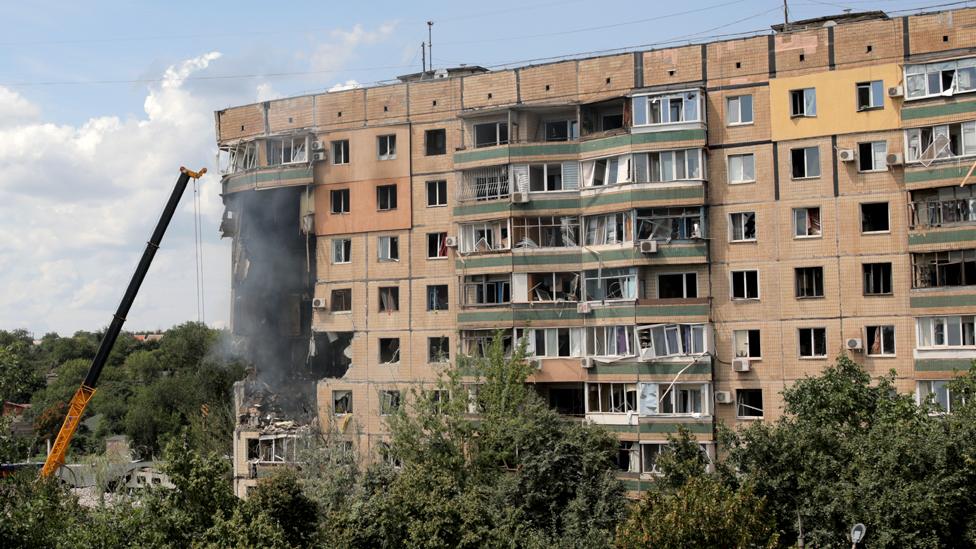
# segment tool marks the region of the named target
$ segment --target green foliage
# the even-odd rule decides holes
[[[10,478],[0,480],[0,539],[3,545],[9,547],[64,547],[63,534],[79,527],[83,511],[73,496],[56,480],[36,480],[36,470],[26,470]]]
[[[28,401],[31,395],[41,384],[41,380],[28,361],[22,356],[21,345],[12,344],[0,347],[0,402],[7,401],[22,403]]]
[[[265,515],[271,519],[270,522],[280,527],[284,540],[289,547],[304,547],[313,545],[315,530],[313,526],[316,522],[318,513],[317,505],[304,494],[297,475],[292,469],[280,469],[271,476],[260,480],[244,506],[245,514],[254,517]]]

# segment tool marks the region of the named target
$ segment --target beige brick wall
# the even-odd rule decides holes
[[[909,17],[909,33],[911,54],[927,53],[960,48],[971,48],[976,40],[976,9],[969,8],[925,15]]]
[[[643,52],[643,72],[644,86],[648,87],[662,85],[699,81],[703,79],[702,68],[702,47],[698,45],[692,45],[683,47],[663,49]]]
[[[471,76],[467,76],[462,79],[463,103],[463,108],[468,109],[514,104],[517,99],[516,77],[514,69],[506,71],[492,72]]]
[[[520,93],[523,102],[541,102],[568,103],[576,100],[578,94],[577,61],[567,61],[565,62],[555,63],[519,69]]]
[[[854,25],[839,25],[834,28],[835,50],[835,63],[838,69],[843,69],[868,64],[889,63],[903,57],[903,43],[902,18],[896,18],[891,20],[867,21]]]
[[[614,56],[585,59],[578,61],[578,86],[581,102],[587,102],[625,95],[634,85],[634,59],[633,54],[623,54]]]
[[[273,133],[302,128],[310,128],[314,125],[312,104],[314,99],[310,96],[297,97],[297,98],[274,101],[268,103],[268,121],[269,131]]]
[[[774,42],[777,76],[796,76],[825,70],[829,66],[828,43],[828,32],[826,28],[801,31],[775,35]]]
[[[735,85],[768,80],[768,42],[765,36],[760,37],[716,42],[707,45],[707,79],[709,87]]]
[[[366,119],[365,96],[366,92],[363,88],[324,94],[315,96],[315,122],[321,128],[330,129],[358,127],[363,125]]]
[[[259,136],[265,132],[264,109],[263,104],[253,104],[219,111],[217,115],[219,126],[219,141]]]
[[[407,83],[366,89],[366,117],[369,124],[396,123],[406,122],[407,117]]]

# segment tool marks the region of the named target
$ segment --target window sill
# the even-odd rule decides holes
[[[870,298],[894,297],[893,291],[888,293],[862,293],[863,297]]]
[[[755,124],[754,120],[753,122],[745,122],[731,123],[727,123],[727,127],[746,127],[755,125]]]
[[[891,233],[890,228],[889,230],[877,231],[862,231],[861,235],[868,235],[866,236],[875,235],[890,235]]]
[[[741,421],[762,421],[764,418],[764,416],[736,416],[736,420]]]
[[[446,256],[441,256],[437,257],[427,257],[427,260],[436,261],[450,259]]]
[[[376,211],[379,213],[383,213],[396,211],[398,209],[396,208],[392,208],[382,209],[378,208]]]
[[[816,175],[814,176],[792,177],[791,176],[791,180],[796,181],[813,180],[822,178],[821,177],[821,175]]]
[[[824,238],[822,234],[818,235],[794,235],[794,240],[815,240]]]
[[[893,359],[898,358],[896,354],[867,354],[864,355],[868,358],[877,359]]]
[[[399,263],[399,259],[379,258],[376,262],[383,263]]]
[[[427,204],[427,208],[446,208],[447,206],[446,202],[445,204]]]
[[[759,302],[761,298],[740,298],[732,297],[729,301],[736,302]]]
[[[884,109],[883,105],[879,106],[873,106],[859,107],[857,108],[857,112],[879,111]]]
[[[890,170],[886,168],[882,169],[880,169],[862,170],[858,169],[857,173],[862,174],[886,173]]]
[[[329,213],[332,215],[348,215],[351,213],[347,211],[345,212],[337,212],[333,211]]]
[[[817,296],[795,296],[795,299],[802,301],[811,300],[816,300],[823,299],[826,297],[823,295],[819,295]]]
[[[759,239],[744,239],[742,240],[730,240],[729,243],[732,244],[742,244],[757,243]]]
[[[811,361],[816,360],[827,360],[827,355],[822,355],[824,356],[799,356],[798,359],[801,360],[807,360]]]
[[[790,118],[793,119],[811,118],[815,118],[818,116],[815,114],[792,114],[791,112]]]
[[[333,262],[332,265],[350,265],[351,263],[351,261],[347,261],[343,262]]]
[[[754,184],[758,181],[754,179],[753,180],[733,181],[728,181],[727,184],[732,186]]]
[[[335,315],[351,315],[351,310],[344,310],[340,311],[330,311],[330,314]]]

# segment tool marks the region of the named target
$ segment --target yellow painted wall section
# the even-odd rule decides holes
[[[844,70],[828,71],[793,77],[777,78],[770,80],[770,114],[772,125],[772,139],[776,141],[799,139],[821,136],[893,129],[900,127],[899,111],[901,99],[893,99],[887,96],[887,88],[901,83],[903,76],[901,67],[897,64],[885,64]],[[882,79],[885,89],[884,108],[857,112],[856,83]],[[817,117],[791,117],[790,91],[805,88],[816,88]],[[763,113],[756,113],[757,119]]]

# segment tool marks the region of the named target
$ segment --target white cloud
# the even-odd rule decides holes
[[[40,109],[35,105],[31,103],[16,92],[3,86],[0,86],[0,127],[20,124],[36,120],[40,114]]]
[[[348,30],[337,29],[330,32],[330,41],[319,45],[312,54],[309,61],[310,70],[324,72],[335,71],[344,67],[353,56],[358,47],[369,45],[373,45],[384,41],[392,35],[396,27],[395,21],[382,24],[374,30],[368,31],[358,24]]]
[[[344,82],[335,84],[326,91],[330,92],[334,92],[359,88],[363,86],[357,81],[353,79],[351,79]]]
[[[258,85],[256,89],[257,93],[256,101],[261,102],[268,101],[281,98],[284,95],[275,90],[271,84],[267,82],[265,82]]]

